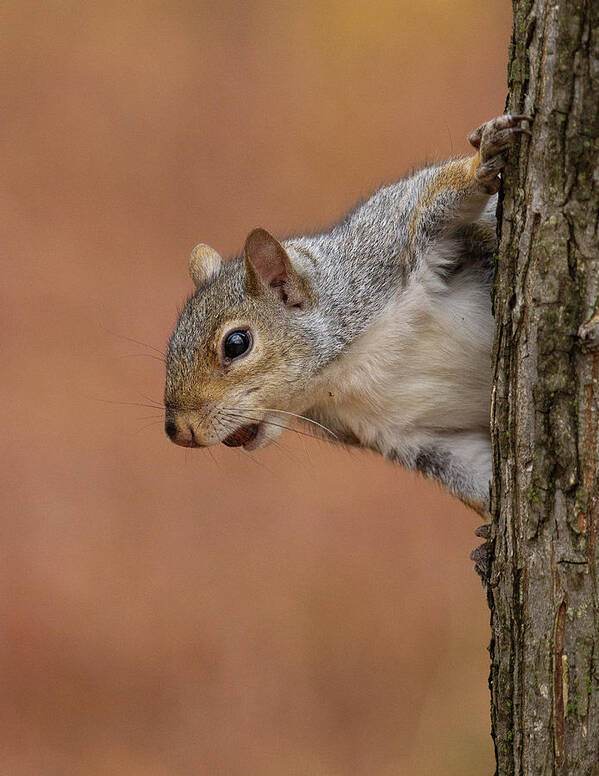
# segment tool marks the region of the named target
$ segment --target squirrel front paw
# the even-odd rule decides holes
[[[468,136],[468,141],[479,151],[480,163],[475,173],[475,177],[485,188],[489,194],[494,194],[499,190],[500,184],[499,173],[505,166],[507,159],[507,152],[517,136],[522,134],[531,135],[530,128],[520,126],[522,120],[532,124],[533,117],[523,114],[506,114],[486,122]]]

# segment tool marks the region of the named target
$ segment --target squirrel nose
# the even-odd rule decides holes
[[[187,447],[198,447],[202,446],[195,437],[193,427],[188,423],[184,423],[180,428],[174,421],[169,419],[165,423],[165,431],[168,437],[176,444]]]

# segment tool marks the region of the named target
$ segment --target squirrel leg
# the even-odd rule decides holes
[[[530,134],[530,130],[519,125],[524,121],[531,122],[531,117],[523,115],[504,115],[491,120],[482,125],[469,136],[470,143],[477,149],[477,153],[471,157],[450,160],[442,166],[423,170],[414,180],[419,189],[418,197],[408,227],[410,248],[416,253],[424,252],[437,240],[450,236],[463,226],[478,220],[489,201],[490,197],[498,191],[500,184],[499,174],[506,164],[507,151],[520,134]]]
[[[409,455],[397,455],[395,459],[410,469],[418,471],[425,476],[436,479],[448,490],[484,518],[488,515],[489,503],[489,484],[491,477],[491,453],[487,434],[483,432],[460,432],[450,433],[446,432],[428,440],[427,444],[421,445]]]

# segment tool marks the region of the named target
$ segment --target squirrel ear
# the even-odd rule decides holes
[[[189,271],[196,288],[203,286],[220,272],[222,260],[217,251],[205,244],[197,244],[192,251],[189,260]]]
[[[274,293],[287,307],[303,307],[310,298],[309,290],[305,281],[296,271],[284,247],[265,229],[257,228],[252,231],[245,240],[244,257],[248,279],[250,293],[258,295],[268,289]]]

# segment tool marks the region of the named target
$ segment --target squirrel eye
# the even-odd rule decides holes
[[[252,340],[249,332],[245,330],[236,330],[227,335],[224,341],[223,349],[225,358],[232,360],[241,356],[248,352],[252,344]]]

